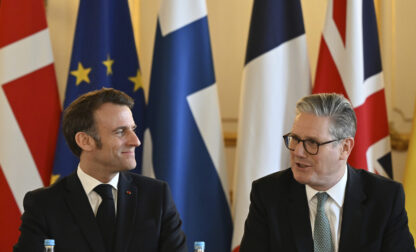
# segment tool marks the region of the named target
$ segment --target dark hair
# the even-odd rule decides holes
[[[70,149],[79,158],[82,150],[77,144],[75,140],[75,136],[77,132],[85,132],[93,137],[99,147],[101,146],[101,142],[95,127],[94,113],[99,107],[105,103],[112,103],[120,105],[127,105],[131,110],[135,102],[132,98],[123,92],[112,88],[102,88],[102,89],[89,92],[80,96],[75,100],[64,110],[62,124],[63,134]]]
[[[309,113],[313,114],[317,116],[324,116],[329,117],[331,121],[331,125],[329,129],[329,133],[335,138],[340,139],[350,137],[354,138],[356,132],[357,122],[356,116],[352,106],[350,102],[342,95],[334,93],[321,93],[319,94],[315,94],[303,97],[297,102],[296,109],[296,114],[303,113]]]

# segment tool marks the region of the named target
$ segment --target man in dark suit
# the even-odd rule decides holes
[[[127,172],[136,167],[135,148],[141,144],[134,131],[136,126],[132,116],[131,109],[134,103],[131,97],[120,91],[106,88],[81,95],[65,110],[62,125],[65,138],[72,151],[81,159],[77,171],[47,188],[43,188],[27,193],[24,200],[24,212],[22,216],[21,235],[13,251],[43,251],[43,239],[55,239],[56,251],[99,252],[158,251],[187,251],[185,235],[181,229],[181,222],[168,186],[165,182]]]
[[[251,194],[251,203],[239,252],[254,251],[341,251],[415,251],[414,242],[409,230],[407,216],[404,206],[404,192],[401,184],[363,170],[357,170],[347,165],[347,159],[354,145],[354,138],[356,130],[356,119],[354,111],[348,100],[338,94],[318,94],[304,97],[297,103],[295,120],[291,132],[284,136],[285,145],[290,150],[291,160],[291,168],[267,176],[253,182]]]

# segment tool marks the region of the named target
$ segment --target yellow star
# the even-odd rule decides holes
[[[134,83],[134,92],[136,92],[139,88],[143,88],[143,84],[142,83],[140,70],[138,68],[136,76],[132,77],[129,77],[129,80]]]
[[[50,184],[52,185],[53,184],[59,179],[60,175],[58,174],[52,174],[50,180]]]
[[[109,55],[107,55],[107,60],[106,60],[102,62],[107,68],[107,76],[110,75],[112,75],[113,71],[112,73],[112,65],[114,62],[115,61],[111,59]]]
[[[90,73],[91,69],[92,68],[85,68],[83,67],[81,62],[79,62],[78,65],[78,69],[73,71],[71,71],[71,75],[75,76],[76,78],[76,84],[77,86],[83,81],[87,82],[85,83],[90,83],[90,78],[89,80],[88,74]]]

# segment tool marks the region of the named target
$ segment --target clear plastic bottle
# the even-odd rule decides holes
[[[194,244],[194,252],[204,252],[205,250],[205,242],[203,241],[195,241]]]
[[[45,239],[44,242],[44,249],[45,247],[44,251],[47,252],[54,252],[55,240],[53,239]]]

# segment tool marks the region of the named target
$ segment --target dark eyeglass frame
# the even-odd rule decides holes
[[[292,137],[297,143],[298,145],[301,141],[303,143],[303,147],[306,152],[311,155],[317,155],[319,151],[319,147],[322,145],[323,145],[338,141],[342,140],[345,138],[336,139],[320,143],[314,140],[310,139],[301,139],[291,133],[288,133],[283,136],[283,137],[286,148],[290,150],[290,151],[294,151],[296,149],[293,149],[289,148],[289,137]],[[310,152],[305,142],[309,142],[317,145],[317,149],[315,153]]]

